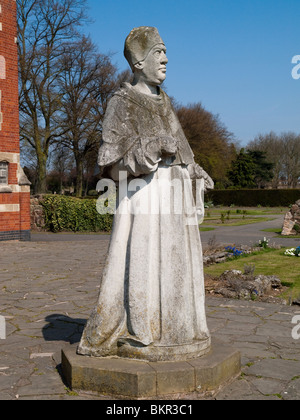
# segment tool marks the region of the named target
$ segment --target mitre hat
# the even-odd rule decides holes
[[[145,60],[148,54],[153,47],[158,44],[164,44],[164,43],[159,34],[157,28],[153,27],[143,26],[142,27],[134,28],[130,33],[126,39],[125,43],[124,54],[131,67],[137,63]]]

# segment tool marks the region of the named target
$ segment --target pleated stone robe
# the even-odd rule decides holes
[[[122,165],[128,176],[119,181],[119,191],[126,191],[118,199],[108,254],[102,276],[98,301],[86,325],[78,349],[79,354],[100,357],[116,356],[154,361],[173,360],[185,360],[206,354],[210,349],[211,341],[205,314],[205,297],[202,250],[199,229],[197,208],[194,201],[189,166],[194,165],[193,154],[167,95],[161,89],[156,97],[137,92],[130,84],[124,84],[109,102],[103,126],[103,139],[99,154],[99,164],[104,174]],[[176,140],[177,150],[174,156],[164,156],[157,152],[157,145],[168,152],[168,141],[171,137]]]

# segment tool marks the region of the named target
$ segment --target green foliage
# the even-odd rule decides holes
[[[254,178],[255,184],[257,188],[263,187],[266,183],[271,181],[272,180],[274,176],[273,172],[274,164],[266,160],[266,153],[258,150],[247,150],[247,153],[251,158],[253,162],[255,167],[254,170]]]
[[[243,148],[237,156],[235,160],[231,164],[231,168],[228,172],[228,177],[234,186],[241,188],[250,188],[255,186],[254,177],[255,166],[252,158],[248,154],[244,152]]]
[[[234,187],[239,188],[260,188],[265,186],[267,182],[269,182],[272,180],[273,176],[272,170],[274,165],[266,161],[266,155],[264,152],[253,150],[247,150],[241,149],[240,153],[236,156],[235,160],[232,161],[230,170],[228,172],[228,178],[232,183]]]
[[[265,249],[269,248],[269,240],[265,237],[264,236],[263,240],[259,240],[258,246]]]
[[[214,277],[218,277],[227,270],[238,270],[243,271],[245,264],[250,265],[250,264],[255,265],[255,271],[257,274],[268,275],[275,275],[280,279],[283,286],[289,287],[289,289],[283,291],[280,297],[287,299],[287,300],[297,298],[300,292],[300,282],[299,267],[297,263],[289,265],[287,270],[287,257],[284,255],[285,249],[260,248],[258,251],[243,255],[237,259],[230,260],[226,262],[205,267],[205,274]]]
[[[207,192],[205,196],[205,201],[212,201],[215,206],[220,205],[229,206],[234,202],[236,206],[245,207],[257,207],[258,205],[266,207],[289,207],[290,204],[295,202],[300,199],[300,189],[295,189],[281,190],[276,189],[272,190],[266,189],[238,189],[236,190],[212,190]]]
[[[228,182],[227,175],[227,171],[230,167],[231,162],[235,157],[236,151],[234,142],[235,140],[233,133],[230,133],[219,117],[206,110],[200,102],[186,107],[181,105],[176,107],[178,117],[184,132],[195,155],[195,162],[202,166],[205,171],[212,177],[214,181],[227,187]]]
[[[45,223],[46,228],[53,232],[69,231],[78,232],[110,232],[112,228],[113,218],[113,214],[98,214],[96,207],[97,199],[81,199],[57,195],[46,196],[41,203],[44,209]]]

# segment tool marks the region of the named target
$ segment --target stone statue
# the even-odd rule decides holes
[[[202,251],[196,207],[192,213],[184,210],[184,203],[188,200],[194,202],[191,179],[201,179],[203,188],[213,188],[213,182],[203,169],[195,163],[194,156],[167,95],[160,87],[166,77],[166,48],[156,28],[150,27],[140,27],[132,30],[126,40],[124,53],[133,72],[134,78],[132,84],[124,83],[110,101],[103,125],[103,139],[99,153],[99,162],[103,175],[121,183],[120,173],[126,174],[125,180],[142,181],[141,188],[129,192],[118,201],[107,260],[102,277],[98,302],[89,319],[77,350],[78,354],[99,357],[116,356],[154,361],[173,360],[184,360],[205,355],[210,349],[211,341],[206,322]],[[139,204],[146,201],[151,204],[151,210],[144,212],[135,211]],[[172,194],[169,187],[175,180],[182,190]]]

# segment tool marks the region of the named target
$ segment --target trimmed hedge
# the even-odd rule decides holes
[[[243,190],[214,190],[210,191],[205,194],[205,201],[212,201],[214,205],[221,205],[228,206],[232,205],[248,207],[256,207],[259,205],[265,207],[288,207],[300,199],[300,189],[278,189],[274,190],[264,189],[247,189]]]
[[[56,195],[44,197],[40,204],[44,207],[45,224],[45,228],[53,232],[69,231],[78,232],[111,232],[113,220],[113,215],[109,214],[104,214],[102,215],[97,212],[96,205],[97,199],[80,199],[71,197]]]

